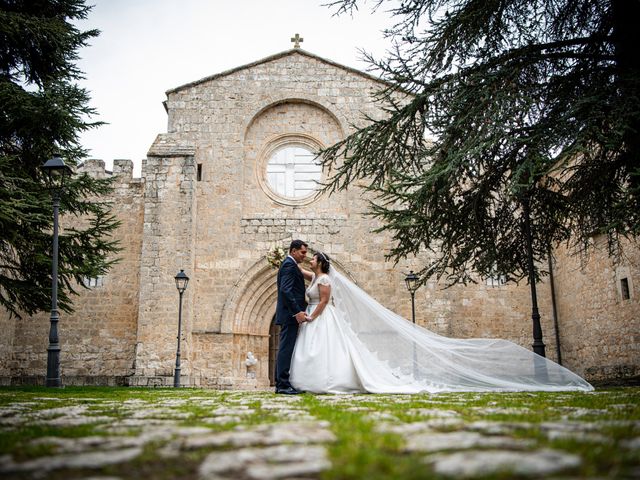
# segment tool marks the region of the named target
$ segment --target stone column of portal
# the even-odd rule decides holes
[[[145,181],[143,241],[140,266],[139,308],[134,376],[129,385],[173,385],[173,380],[177,343],[179,295],[175,285],[174,277],[182,268],[192,280],[194,267],[195,190],[196,176],[194,145],[180,140],[172,134],[160,134],[148,152],[144,175]],[[192,293],[195,289],[191,285],[183,295],[182,316],[181,369],[181,385],[190,385],[189,377],[191,369],[189,364],[191,320],[193,308]]]

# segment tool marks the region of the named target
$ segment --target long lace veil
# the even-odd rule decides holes
[[[373,354],[370,358],[388,366],[396,377],[426,391],[554,391],[575,390],[590,391],[594,388],[583,379],[569,370],[512,342],[499,339],[457,339],[441,336],[410,322],[386,308],[332,267],[329,274],[331,280],[333,301],[338,313],[350,327],[358,344]]]

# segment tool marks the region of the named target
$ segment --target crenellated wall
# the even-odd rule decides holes
[[[126,384],[126,378],[132,374],[137,317],[140,251],[142,236],[143,202],[142,189],[144,184],[141,179],[132,177],[133,162],[129,160],[115,160],[113,172],[106,172],[103,160],[88,160],[78,168],[78,173],[86,173],[97,178],[115,177],[113,193],[105,200],[122,225],[115,234],[123,250],[116,255],[120,260],[104,278],[88,280],[89,288],[78,286],[79,296],[74,298],[75,313],[69,314],[60,312],[59,333],[61,348],[61,374],[64,384]],[[8,365],[0,375],[5,378],[12,378],[14,383],[43,383],[46,371],[46,352],[49,328],[49,313],[45,312],[32,317],[26,316],[20,321],[10,321],[14,330],[12,356],[4,355],[1,365]],[[59,221],[62,230],[78,220],[63,216]]]

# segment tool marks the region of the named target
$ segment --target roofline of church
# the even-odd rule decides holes
[[[375,76],[348,66],[343,65],[311,53],[300,48],[293,48],[261,59],[248,64],[240,66],[212,75],[203,78],[168,90],[164,93],[168,95],[199,84],[229,75],[233,73],[281,58],[293,54],[298,54],[306,56],[366,78],[385,85],[391,85],[389,82]]]

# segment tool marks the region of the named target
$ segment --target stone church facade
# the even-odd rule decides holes
[[[103,161],[89,160],[78,169],[96,176],[115,176],[115,189],[108,199],[122,224],[116,236],[121,242],[120,262],[103,278],[87,280],[89,288],[80,292],[74,314],[60,314],[61,370],[64,384],[172,385],[177,342],[178,296],[173,277],[182,268],[191,279],[183,298],[182,351],[182,384],[226,389],[270,387],[277,333],[273,324],[276,300],[276,273],[265,260],[265,253],[275,245],[287,245],[292,238],[300,238],[332,257],[335,266],[389,308],[411,319],[411,302],[403,280],[409,269],[417,270],[424,257],[396,265],[383,261],[391,244],[389,236],[371,233],[377,224],[365,215],[368,203],[357,185],[331,196],[309,196],[311,183],[322,175],[308,159],[308,153],[344,138],[366,114],[375,117],[381,114],[370,95],[383,85],[373,77],[296,48],[168,91],[165,105],[168,116],[167,133],[159,134],[143,163],[142,178],[132,178],[132,161],[116,159],[112,173],[105,171]],[[640,282],[640,252],[630,247],[622,263],[613,263],[600,248],[584,263],[561,249],[555,252],[553,284],[548,277],[537,287],[547,355],[590,380],[636,378],[640,372],[640,296],[633,282]],[[504,284],[498,279],[478,279],[478,284],[445,289],[433,279],[416,292],[416,322],[440,334],[458,337],[501,337],[530,348],[532,342],[529,286]],[[44,383],[49,322],[47,312],[18,321],[0,314],[0,383]],[[258,359],[256,365],[246,365],[249,351]]]

